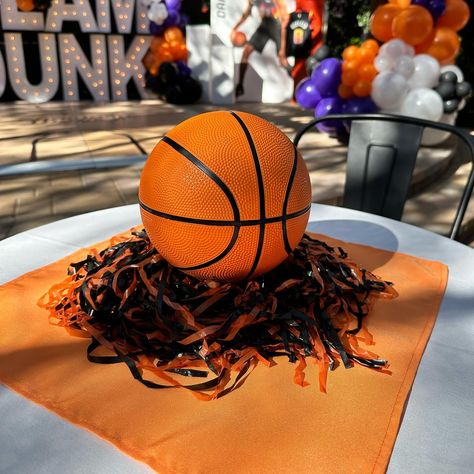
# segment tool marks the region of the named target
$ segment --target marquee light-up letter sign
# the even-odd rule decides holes
[[[127,100],[127,86],[132,80],[141,98],[146,98],[147,94],[144,88],[145,69],[142,60],[151,42],[145,8],[138,0],[97,0],[92,4],[87,0],[75,0],[71,3],[61,0],[53,0],[51,6],[44,15],[42,12],[22,12],[17,7],[16,0],[0,0],[0,12],[5,50],[0,52],[0,98],[4,95],[8,82],[18,99],[36,103],[50,101],[61,89],[65,101],[80,100],[79,83],[80,78],[94,100]],[[26,63],[31,59],[25,56],[25,46],[22,32],[36,32],[40,69],[39,82],[33,84],[28,80]],[[77,33],[61,33],[66,22],[77,28]],[[88,38],[87,55],[78,40],[79,36]],[[130,37],[127,48],[124,34]]]

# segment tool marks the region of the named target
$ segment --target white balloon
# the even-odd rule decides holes
[[[454,65],[446,65],[441,68],[440,73],[442,74],[446,72],[454,72],[456,75],[458,79],[458,83],[460,83],[464,81],[464,75],[462,71],[458,66]]]
[[[392,59],[386,56],[382,55],[378,54],[380,55],[377,55],[374,61],[374,65],[378,72],[390,71],[394,68],[394,63]]]
[[[426,146],[430,146],[439,145],[450,137],[451,133],[438,130],[426,128],[424,132],[422,138],[422,145]],[[445,114],[441,117],[440,122],[446,124],[455,125],[458,113],[455,112],[450,114]]]
[[[426,54],[422,54],[415,56],[413,60],[415,65],[415,69],[413,74],[408,81],[410,89],[427,88],[432,88],[439,84],[440,68],[440,63],[433,57]]]
[[[376,76],[372,84],[372,92],[371,96],[374,102],[382,109],[396,109],[404,100],[408,92],[408,84],[405,78],[401,74],[385,71]]]
[[[147,14],[148,19],[158,25],[162,25],[168,17],[168,11],[166,5],[159,1],[154,0],[149,7]]]
[[[436,122],[440,120],[443,114],[443,101],[440,95],[432,89],[424,88],[419,88],[410,91],[402,102],[400,109],[400,113],[407,116],[434,121]]]
[[[407,46],[405,42],[399,39],[392,39],[380,47],[379,55],[385,56],[389,58],[394,62],[399,57],[406,54],[406,46]]]
[[[394,72],[396,72],[408,79],[412,76],[415,70],[415,62],[410,56],[406,55],[402,55],[397,59],[395,63]]]
[[[409,56],[413,58],[415,55],[416,54],[415,49],[414,47],[406,43],[405,44],[405,52],[404,54]]]

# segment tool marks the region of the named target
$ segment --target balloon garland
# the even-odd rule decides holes
[[[295,92],[296,101],[305,109],[314,109],[317,119],[329,114],[346,113],[358,114],[362,113],[383,112],[448,123],[455,123],[457,111],[461,110],[472,93],[472,86],[464,80],[462,72],[454,63],[460,49],[460,39],[457,32],[467,24],[470,16],[469,5],[463,0],[389,0],[389,3],[379,6],[372,15],[370,22],[370,31],[373,38],[363,42],[360,47],[351,45],[344,49],[341,60],[331,56],[327,46],[321,47],[306,63],[309,76],[299,83]],[[336,136],[345,129],[342,123],[335,121],[318,124],[319,130]]]
[[[170,103],[181,104],[194,103],[200,98],[202,90],[199,82],[191,76],[191,70],[186,64],[188,53],[183,32],[188,20],[185,14],[181,13],[181,0],[142,0],[147,8],[147,16],[150,21],[150,32],[154,35],[149,50],[143,59],[143,64],[147,70],[146,77],[146,86]]]

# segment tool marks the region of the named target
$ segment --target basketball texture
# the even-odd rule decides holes
[[[311,189],[309,177],[304,161],[290,140],[275,126],[256,116],[241,112],[217,111],[198,115],[183,122],[170,131],[156,146],[147,160],[140,181],[139,198],[143,223],[153,244],[171,265],[197,278],[230,281],[236,281],[261,275],[280,264],[300,241],[308,222],[311,200]]]

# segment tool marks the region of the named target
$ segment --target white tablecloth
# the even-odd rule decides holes
[[[474,250],[442,237],[402,223],[355,211],[323,205],[313,205],[309,230],[345,240],[441,261],[449,266],[448,288],[432,335],[420,365],[388,470],[391,473],[474,473]],[[0,385],[0,472],[20,474],[25,473],[150,473],[150,468],[128,457],[100,438],[67,422]],[[59,259],[80,248],[94,243],[140,223],[138,207],[134,205],[86,214],[63,220],[25,232],[0,242],[0,283],[6,282],[26,272]]]

